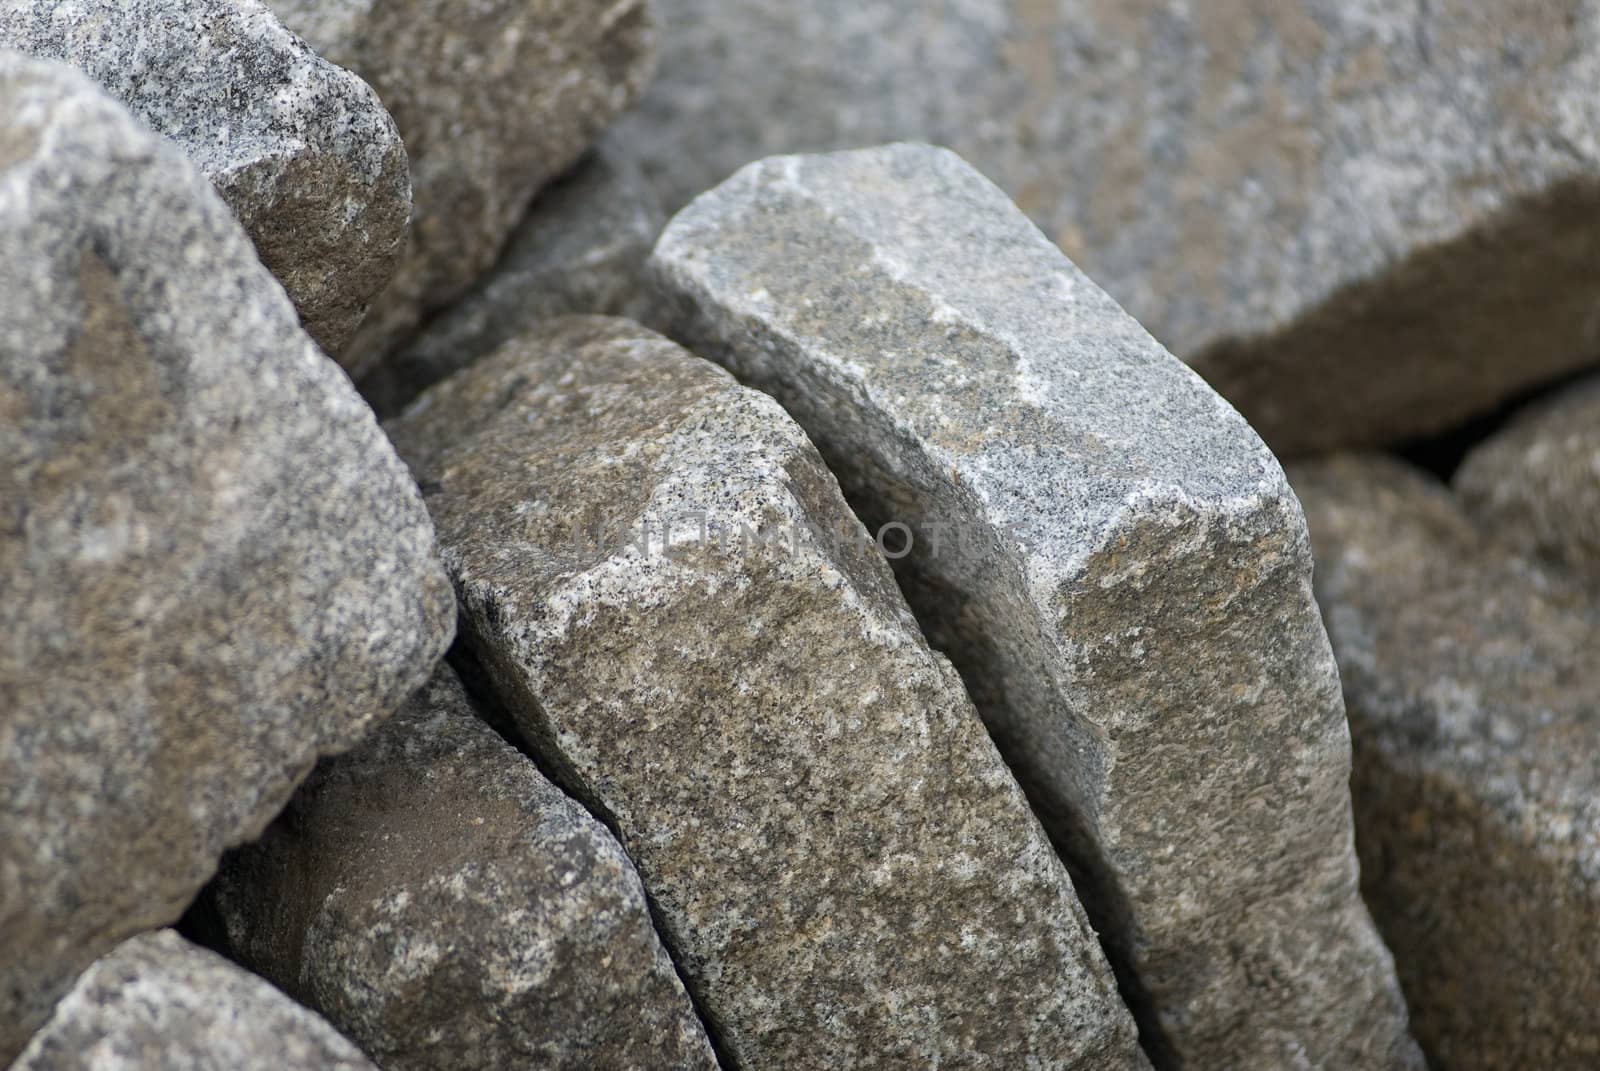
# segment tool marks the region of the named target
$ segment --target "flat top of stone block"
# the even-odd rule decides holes
[[[901,144],[815,156],[771,158],[751,165],[677,214],[657,244],[653,268],[738,323],[757,325],[802,347],[826,371],[762,370],[779,379],[820,375],[863,399],[864,410],[890,414],[905,429],[884,428],[885,435],[913,438],[938,461],[958,469],[995,523],[1066,577],[1075,569],[1069,556],[1113,532],[1126,513],[1248,510],[1287,493],[1277,462],[1241,417],[1056,249],[998,189],[947,149]]]
[[[512,604],[528,600],[527,570],[546,577],[577,574],[612,561],[615,550],[585,538],[598,528],[621,532],[642,518],[656,522],[650,554],[663,548],[660,522],[710,509],[722,530],[736,535],[739,525],[803,524],[806,518],[793,498],[772,491],[791,482],[784,455],[810,452],[810,442],[773,399],[739,385],[729,373],[709,362],[692,359],[673,343],[620,319],[571,315],[541,326],[533,340],[515,339],[429,391],[386,427],[403,455],[422,479],[442,537],[446,558],[461,584],[488,583]],[[881,591],[893,590],[886,569],[857,577]],[[688,540],[699,532],[687,519],[667,534]],[[621,559],[610,566],[624,585],[632,562]],[[678,450],[693,449],[696,465],[682,467]],[[571,353],[584,353],[582,367],[569,364]],[[581,609],[582,599],[574,592],[570,609]],[[864,554],[851,554],[845,560],[866,562]],[[432,477],[447,472],[441,487]]]
[[[399,138],[372,90],[353,74],[320,58],[304,41],[287,30],[260,0],[79,0],[73,3],[37,3],[32,0],[8,0],[0,19],[0,28],[14,44],[44,58],[59,58],[78,67],[157,131],[173,139],[208,177],[263,163],[263,158],[296,148],[299,139],[339,148],[346,166],[363,171],[373,182],[392,165]]]

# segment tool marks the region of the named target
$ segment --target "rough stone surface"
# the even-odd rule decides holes
[[[1510,425],[1471,451],[1454,477],[1454,484],[1466,510],[1499,540],[1565,568],[1600,587],[1600,379],[1591,379],[1517,415]]]
[[[49,1022],[32,1040],[10,1071],[378,1071],[352,1043],[318,1016],[288,999],[266,982],[166,929],[132,938],[95,962],[57,1006]]]
[[[476,717],[453,670],[441,668],[429,685],[351,753],[321,763],[261,841],[229,854],[212,889],[233,955],[327,1017],[390,1071],[495,1071],[528,1068],[717,1068],[715,1056],[652,923],[638,875],[609,832]]]
[[[660,239],[650,266],[673,306],[673,328],[691,347],[777,397],[811,435],[869,527],[901,521],[922,539],[902,561],[902,581],[936,647],[951,653],[1000,747],[1079,876],[1078,886],[1132,993],[1154,1054],[1188,1068],[1384,1068],[1417,1066],[1390,960],[1358,898],[1348,790],[1349,744],[1332,655],[1310,591],[1311,559],[1301,512],[1275,460],[1245,422],[1053,247],[1002,193],[947,150],[898,145],[815,157],[779,157],[748,167],[677,215]]]
[[[0,1062],[13,1055],[82,968],[130,934],[176,920],[225,847],[259,833],[319,754],[344,749],[424,681],[453,631],[453,602],[418,491],[347,379],[314,345],[223,202],[184,157],[71,68],[0,52],[0,458],[0,891]]]
[[[611,120],[636,97],[653,70],[654,32],[646,0],[408,0],[267,0],[275,13],[328,59],[354,70],[372,84],[393,116],[409,151],[414,202],[411,241],[389,289],[379,298],[352,346],[351,366],[360,375],[417,326],[422,317],[449,304],[494,263],[504,241],[524,215],[535,192],[571,166]]]
[[[1483,538],[1440,483],[1391,459],[1348,455],[1290,471],[1308,515],[1316,551],[1317,592],[1339,660],[1355,744],[1354,788],[1365,892],[1399,965],[1417,1033],[1436,1067],[1473,1071],[1600,1067],[1600,786],[1600,617],[1586,592]]]
[[[1600,2],[1584,0],[1492,4],[1463,0],[1190,3],[1186,0],[815,0],[661,0],[662,75],[618,131],[659,185],[670,212],[747,162],[775,153],[850,148],[906,138],[949,145],[1002,186],[1073,260],[1236,405],[1280,453],[1408,437],[1439,429],[1528,385],[1594,359],[1600,252]]]
[[[565,782],[616,828],[658,910],[663,934],[727,1055],[740,1068],[1138,1068],[1147,1066],[1067,875],[987,737],[948,662],[927,648],[887,569],[804,435],[769,398],[738,386],[726,373],[627,321],[571,317],[511,343],[426,393],[388,429],[422,481],[463,606],[463,628],[529,742]]]
[[[176,141],[212,183],[249,233],[263,262],[283,283],[313,338],[335,356],[353,334],[370,301],[388,283],[404,245],[410,202],[407,162],[398,131],[371,88],[349,72],[320,59],[255,0],[0,0],[0,46],[67,62],[83,71],[158,132]]]
[[[539,323],[564,314],[582,313],[639,316],[648,309],[641,269],[665,221],[658,200],[632,161],[601,142],[601,147],[538,196],[528,214],[509,239],[497,265],[460,300],[432,320],[403,350],[379,365],[359,386],[381,416],[393,415],[422,390]]]

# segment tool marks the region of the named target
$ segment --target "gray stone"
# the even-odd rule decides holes
[[[1317,592],[1338,657],[1355,745],[1354,791],[1364,890],[1398,963],[1417,1035],[1436,1067],[1464,1071],[1600,1067],[1600,780],[1600,614],[1583,590],[1483,537],[1440,483],[1398,462],[1379,457],[1345,456],[1290,471],[1307,513],[1317,554]]]
[[[662,24],[661,76],[617,132],[657,182],[670,212],[744,164],[769,154],[841,149],[909,138],[951,146],[1006,190],[1060,247],[1179,356],[1194,365],[1282,453],[1413,436],[1439,429],[1541,380],[1594,360],[1600,251],[1600,5],[1588,0],[1485,4],[1477,0],[1316,0],[1293,4],[1167,0],[657,0]]]
[[[293,1002],[266,982],[166,929],[132,938],[93,963],[58,1005],[48,1023],[36,1035],[10,1071],[379,1071],[359,1050],[318,1016]]]
[[[70,67],[0,52],[0,458],[0,867],[0,1062],[13,1055],[79,971],[126,936],[176,920],[226,847],[258,834],[319,755],[346,748],[425,680],[453,632],[453,602],[419,493],[346,376],[316,348],[224,203],[185,157]]]
[[[570,317],[516,340],[424,394],[388,430],[423,482],[463,607],[463,629],[532,748],[617,831],[638,868],[680,969],[732,1064],[747,1068],[1140,1068],[1148,1066],[1068,877],[986,735],[948,662],[927,648],[886,567],[804,435],[769,398],[740,387],[724,372],[627,321]]]
[[[1276,461],[1242,419],[1069,262],[1000,191],[950,152],[913,144],[820,156],[774,158],[747,168],[676,216],[659,241],[650,266],[672,305],[673,330],[694,349],[776,396],[811,435],[869,528],[900,521],[918,541],[901,561],[903,584],[935,646],[956,660],[991,731],[1079,878],[1078,887],[1132,994],[1153,1054],[1188,1068],[1368,1068],[1417,1066],[1390,961],[1358,897],[1348,789],[1349,743],[1334,664],[1310,589],[1311,560],[1301,513]]]
[[[1499,540],[1549,561],[1600,587],[1600,379],[1590,379],[1518,414],[1510,425],[1476,447],[1466,458],[1452,481],[1467,511]]]
[[[326,351],[337,356],[354,332],[372,298],[389,282],[404,243],[411,202],[406,155],[394,124],[370,87],[355,76],[317,57],[257,0],[0,0],[0,46],[71,63],[156,130],[177,142],[212,183],[249,233],[263,262],[286,287],[308,331]]]
[[[453,670],[441,668],[429,685],[351,753],[322,762],[260,842],[229,853],[212,888],[231,954],[328,1018],[390,1071],[495,1071],[528,1068],[707,1068],[718,1066],[703,1029],[657,936],[638,876],[609,832],[476,717]]]
[[[655,34],[645,0],[441,0],[267,0],[279,17],[327,58],[357,72],[372,84],[396,121],[410,156],[414,209],[411,242],[388,289],[380,296],[352,346],[351,366],[359,378],[430,313],[449,305],[494,263],[504,241],[524,215],[534,194],[575,162],[611,120],[637,96],[653,70]]]
[[[589,313],[636,317],[648,310],[648,300],[642,276],[643,264],[666,219],[656,198],[631,159],[602,145],[538,196],[528,214],[513,233],[494,269],[452,306],[437,316],[401,351],[378,365],[359,387],[382,417],[396,413],[422,390],[541,322],[564,314]]]

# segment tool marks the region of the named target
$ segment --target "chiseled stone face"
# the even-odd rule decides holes
[[[37,1033],[10,1071],[371,1071],[379,1071],[348,1039],[266,982],[167,929],[129,939],[95,962],[58,1004],[49,1022]]]
[[[354,75],[321,59],[256,0],[3,0],[0,4],[0,46],[71,63],[153,128],[176,142],[221,194],[251,237],[263,262],[287,289],[309,334],[330,354],[337,357],[379,291],[389,282],[404,244],[411,202],[407,163],[399,132],[371,89]]]
[[[717,1069],[711,1047],[658,936],[634,867],[607,830],[475,716],[455,672],[443,666],[429,684],[351,752],[322,762],[261,840],[227,855],[211,891],[233,955],[324,1015],[390,1071],[512,1071],[533,1066],[550,1069],[633,1068]]]
[[[626,320],[570,317],[512,342],[424,394],[387,429],[425,487],[475,650],[527,739],[545,763],[613,826],[638,867],[676,960],[726,1053],[740,1067],[1146,1068],[1147,1063],[1068,878],[976,717],[950,664],[927,648],[886,567],[801,430],[772,401]]]
[[[226,847],[258,834],[320,754],[345,749],[424,681],[453,633],[453,599],[417,489],[348,380],[300,329],[293,309],[223,202],[185,157],[71,68],[0,52],[0,458],[0,825],[0,1060],[13,1055],[80,970],[127,935],[176,920]]]
[[[661,77],[617,130],[658,184],[670,212],[756,158],[913,139],[949,146],[1002,187],[1076,263],[1236,406],[1279,453],[1394,440],[1439,430],[1540,380],[1588,363],[1596,349],[1591,318],[1600,284],[1600,10],[1595,0],[1484,4],[1479,0],[1313,0],[1309,2],[1149,0],[658,0],[662,30]]]
[[[1078,886],[1144,1017],[1147,1043],[1189,1068],[1418,1067],[1390,961],[1358,897],[1348,792],[1349,744],[1332,655],[1310,591],[1311,560],[1301,513],[1276,461],[1244,421],[1052,246],[999,190],[947,150],[898,145],[831,155],[775,158],[751,165],[677,215],[651,257],[678,338],[776,397],[808,431],[867,524],[906,523],[918,542],[900,563],[902,582],[934,645],[954,658],[1003,753],[1077,870]]]
[[[1365,892],[1398,963],[1418,1037],[1438,1067],[1478,1071],[1600,1066],[1600,768],[1600,611],[1589,588],[1518,557],[1474,526],[1443,485],[1394,459],[1349,455],[1296,467],[1290,476],[1305,505],[1316,551],[1318,595],[1339,660],[1355,745],[1354,788]]]
[[[358,386],[382,417],[393,415],[422,390],[520,334],[558,316],[568,314],[638,315],[649,306],[642,267],[666,219],[654,194],[632,161],[603,143],[560,179],[540,192],[526,217],[516,226],[496,265],[456,302],[428,322],[408,344],[378,365]]]
[[[1546,559],[1600,590],[1600,380],[1590,379],[1518,414],[1511,424],[1472,449],[1452,481],[1466,511],[1499,542]]]
[[[390,287],[379,297],[352,345],[349,366],[358,378],[415,329],[425,315],[448,305],[490,266],[537,191],[572,165],[609,122],[636,97],[653,70],[654,33],[646,0],[266,0],[275,13],[326,58],[352,70],[371,83],[396,122],[409,154],[414,203],[410,241]]]

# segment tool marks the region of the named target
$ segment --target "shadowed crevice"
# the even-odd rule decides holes
[[[605,827],[611,837],[626,855],[625,842],[619,833],[616,821],[575,779],[566,763],[554,761],[531,743],[521,730],[503,698],[493,675],[479,655],[472,638],[476,634],[464,617],[458,627],[458,637],[447,656],[448,661],[461,680],[471,702],[474,714],[539,769],[540,773]],[[640,881],[654,931],[669,957],[681,985],[723,1071],[739,1071],[721,1038],[719,1026],[687,974],[659,909],[647,886]],[[637,868],[637,864],[629,855],[629,862]]]

